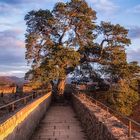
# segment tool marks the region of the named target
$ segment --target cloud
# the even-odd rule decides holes
[[[0,53],[1,51],[0,55],[1,59],[0,57],[0,63],[1,61],[1,60],[5,59],[5,60],[9,58],[5,58],[8,56],[9,57],[13,56],[13,60],[14,58],[14,57],[18,56],[20,57],[24,54],[21,54],[25,51],[24,46],[24,42],[21,38],[20,40],[20,35],[22,34],[22,30],[18,29],[13,29],[15,30],[9,30],[1,31],[0,34]],[[11,61],[10,58],[9,61]]]
[[[132,26],[134,27],[130,27],[129,32],[129,34],[130,38],[135,39],[140,38],[140,27],[136,26]]]
[[[132,61],[138,61],[140,65],[140,47],[139,49],[133,50],[128,50],[127,53],[127,57],[129,62]]]
[[[5,72],[1,71],[3,72],[0,71],[0,76],[11,76],[24,77],[25,71],[19,70],[20,71],[14,70],[16,71],[9,71]]]
[[[4,65],[0,64],[0,76],[14,76],[23,77],[25,73],[25,72],[29,70],[29,67],[26,66],[25,63],[21,63],[21,62],[18,64],[8,65]]]
[[[20,71],[24,71],[24,73],[26,72],[27,68],[25,58],[24,59],[25,54],[24,41],[20,39],[20,35],[23,34],[23,31],[19,29],[15,29],[13,30],[9,30],[1,31],[0,34],[0,74],[1,76],[2,72],[6,72],[8,75],[11,74],[15,75],[19,73],[19,74],[24,75],[18,72]],[[15,70],[18,73],[14,73]]]
[[[46,6],[50,8],[52,8],[56,2],[64,2],[64,0],[40,0],[42,1],[38,0],[0,0],[0,15],[3,16],[7,16],[16,14],[17,15],[24,15],[26,12],[32,10],[30,9],[35,9],[46,8]]]
[[[11,5],[15,5],[28,4],[38,3],[39,4],[48,3],[49,4],[50,3],[63,2],[66,0],[40,0],[42,1],[38,0],[1,0],[0,2],[3,3],[5,3]]]
[[[18,47],[16,48],[20,47],[24,47],[24,42],[20,39],[20,35],[21,37],[23,33],[23,30],[17,29],[12,29],[14,30],[9,30],[1,31],[0,34],[0,48],[3,47],[9,47],[10,44],[11,48],[14,47]]]
[[[111,14],[115,12],[115,11],[120,7],[115,4],[110,0],[89,0],[87,1],[91,4],[93,4],[93,6],[95,9],[96,10],[100,12],[105,12],[107,14]]]
[[[18,14],[16,15],[22,14],[22,10],[20,9],[21,7],[20,6],[12,5],[5,3],[0,3],[0,15],[4,15],[3,16],[7,15],[11,14],[9,15],[14,14]]]
[[[128,13],[139,14],[140,14],[140,4],[138,5],[137,5],[127,10]]]
[[[21,4],[26,3],[26,4],[34,2],[40,2],[37,0],[1,0],[1,3],[5,3],[13,5],[16,4]]]
[[[1,3],[5,3],[12,4],[20,3],[24,0],[1,0]]]
[[[47,5],[47,7],[51,7],[54,6],[55,3],[60,2],[66,2],[71,0],[41,0],[41,3],[40,0],[1,0],[0,2],[1,6],[3,4],[4,7],[2,8],[3,10],[1,11],[9,11],[5,9],[8,9],[8,7],[12,6],[13,10],[14,11],[18,10],[19,6],[24,6],[24,9],[28,7],[31,6],[32,8],[33,4],[35,9],[38,5],[41,9],[43,7],[41,6]],[[114,13],[118,8],[120,6],[118,6],[111,0],[87,0],[88,3],[92,5],[93,5],[94,9],[95,7],[95,10],[102,12],[106,12],[104,13],[110,14]],[[28,6],[27,5],[28,3]]]
[[[3,26],[12,27],[13,24],[8,23],[6,22],[2,22],[1,21],[0,26]]]

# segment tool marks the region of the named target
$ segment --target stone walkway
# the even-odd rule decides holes
[[[86,137],[80,125],[80,123],[77,119],[74,112],[70,106],[61,106],[57,105],[55,106],[51,106],[51,107],[47,112],[44,118],[39,125],[37,131],[36,129],[34,136],[33,134],[32,140],[86,140]]]

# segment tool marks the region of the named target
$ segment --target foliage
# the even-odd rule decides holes
[[[109,105],[115,109],[116,110],[122,113],[122,114],[129,115],[133,112],[133,109],[136,104],[139,100],[140,96],[139,98],[138,87],[138,83],[140,68],[137,62],[131,62],[127,64],[126,63],[126,67],[122,69],[122,67],[120,67],[120,70],[118,74],[119,78],[120,79],[115,80],[114,85],[112,85],[110,89],[105,95],[105,99]]]
[[[120,77],[121,78],[125,77],[127,73],[126,69],[127,65],[126,55],[125,48],[127,46],[131,43],[129,38],[128,37],[128,30],[118,24],[114,25],[108,22],[102,22],[100,26],[97,27],[97,31],[100,36],[102,36],[102,40],[99,46],[100,46],[100,55],[101,53],[100,60],[102,65],[102,69],[101,69],[103,74],[109,76],[107,77],[111,77],[113,79],[117,79],[118,81]]]
[[[80,58],[82,57],[80,51],[86,46],[92,44],[94,37],[92,32],[95,27],[94,20],[96,19],[96,15],[95,11],[90,8],[84,0],[81,1],[77,0],[72,0],[67,3],[62,3],[60,2],[55,5],[52,11],[46,10],[32,11],[28,13],[25,17],[27,27],[26,40],[26,59],[30,62],[32,66],[32,70],[27,74],[32,73],[33,80],[39,79],[42,81],[51,82],[54,80],[58,80],[59,85],[59,81],[65,79],[68,73],[72,71],[79,63]]]
[[[116,86],[116,87],[113,86],[108,92],[106,95],[106,99],[108,104],[113,108],[119,112],[120,112],[125,115],[130,115],[132,113],[133,109],[133,108],[136,104],[139,99],[139,96],[136,90],[134,90],[131,88],[130,88],[128,83],[126,82],[128,81],[121,80]],[[134,83],[133,86],[136,86]]]
[[[102,77],[109,77],[111,82],[110,83],[111,88],[108,92],[107,97],[107,101],[116,109],[121,112],[125,114],[130,114],[133,106],[138,99],[137,89],[136,82],[139,77],[139,73],[140,69],[137,62],[128,63],[125,48],[131,44],[131,42],[128,36],[128,30],[122,26],[118,24],[114,25],[109,22],[103,22],[99,25],[95,24],[96,16],[96,12],[88,6],[85,0],[72,0],[66,3],[60,2],[55,5],[52,11],[46,10],[30,11],[25,17],[27,27],[26,40],[26,57],[27,61],[31,64],[32,68],[25,76],[29,78],[33,81],[38,81],[45,84],[49,82],[54,86],[54,80],[58,82],[56,85],[58,94],[63,94],[65,85],[65,80],[68,74],[73,72],[74,78],[77,76],[84,80],[88,78],[94,81],[102,82]],[[114,90],[113,84],[117,86],[117,90]]]

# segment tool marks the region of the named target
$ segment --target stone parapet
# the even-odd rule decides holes
[[[7,94],[11,94],[16,93],[16,86],[1,86],[0,89],[0,93]]]
[[[84,95],[76,95],[72,94],[72,98],[73,106],[77,115],[79,118],[86,132],[89,139],[90,140],[130,140],[130,138],[128,138],[128,127],[125,125],[119,120],[114,116],[105,110],[98,106],[97,106],[89,99]],[[140,133],[136,132],[137,131],[132,131],[132,135],[131,140],[140,140]]]
[[[27,105],[16,113],[11,117],[4,122],[0,124],[0,140],[28,140],[31,136],[36,127],[39,123],[41,119],[46,112],[46,110],[49,106],[51,101],[51,92],[47,93],[49,94],[46,94],[33,102]]]

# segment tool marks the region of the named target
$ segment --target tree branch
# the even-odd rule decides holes
[[[59,39],[59,45],[63,44],[62,43],[62,40],[67,30],[67,28],[65,28],[63,33],[62,34]]]

